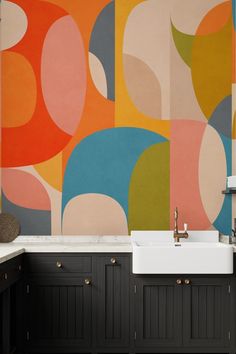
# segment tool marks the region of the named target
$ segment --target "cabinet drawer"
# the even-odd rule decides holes
[[[22,272],[22,256],[18,256],[18,257],[3,263],[0,267],[0,292],[2,292],[13,284],[20,279]]]
[[[92,260],[91,256],[66,255],[62,254],[50,254],[46,255],[32,254],[28,254],[26,257],[26,267],[29,273],[55,273],[59,274],[72,273],[91,273],[92,269]]]

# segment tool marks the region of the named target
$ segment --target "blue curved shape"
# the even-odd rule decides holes
[[[232,195],[228,194],[226,194],[224,200],[223,205],[219,214],[217,218],[214,222],[213,224],[219,231],[220,232],[226,235],[230,235],[231,234],[232,224]],[[220,134],[219,135],[223,143],[224,148],[225,152],[227,168],[227,176],[233,175],[232,174],[232,140],[224,135]]]
[[[51,211],[45,210],[40,210],[25,208],[17,205],[8,200],[6,196],[2,192],[2,206],[3,212],[9,213],[15,216],[20,223],[20,235],[51,235]]]
[[[167,141],[167,139],[158,134],[144,129],[124,127],[103,130],[95,133],[87,137],[78,144],[72,153],[67,165],[63,184],[62,207],[62,214],[67,203],[76,196],[87,193],[96,193],[108,195],[116,200],[123,208],[127,216],[128,213],[128,193],[130,180],[133,169],[142,152],[150,146],[157,143]]]
[[[232,174],[232,139],[228,138],[221,134],[219,134],[220,137],[222,141],[224,147],[226,159],[227,169],[227,176],[233,175]]]
[[[115,78],[114,80],[115,72],[114,64],[115,60],[115,5],[113,0],[107,5],[106,5],[97,18],[91,35],[89,47],[89,51],[93,53],[97,57],[98,57],[102,64],[106,75],[108,96],[108,99],[115,101]]]
[[[231,138],[232,136],[232,96],[230,95],[231,96],[226,96],[217,106],[211,116],[209,120],[209,125],[210,125],[214,128],[215,128],[218,133],[225,136],[226,137]]]
[[[225,196],[223,205],[221,210],[217,218],[214,222],[213,224],[216,229],[220,232],[225,235],[231,235],[232,223],[232,195],[228,195],[226,196]]]
[[[232,108],[232,96],[227,96],[218,104],[211,117],[209,120],[209,124],[217,131],[222,141],[224,148],[226,158],[227,172],[227,176],[230,176],[232,173],[232,120],[231,116]],[[227,235],[231,234],[232,218],[232,195],[226,195],[220,212],[213,224],[220,232]]]

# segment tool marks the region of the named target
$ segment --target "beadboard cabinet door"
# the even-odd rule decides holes
[[[136,288],[135,305],[135,315],[136,346],[141,347],[157,347],[155,348],[168,347],[199,348],[199,350],[210,348],[225,348],[230,346],[230,295],[229,278],[220,277],[211,277],[199,278],[194,276],[185,278],[180,276],[180,279],[169,277],[155,277],[151,278],[145,277],[139,277],[135,279]]]
[[[56,277],[38,277],[30,280],[26,285],[26,300],[27,314],[25,340],[26,346],[31,350],[40,352],[41,347],[43,353],[46,347],[46,350],[61,348],[65,348],[67,353],[71,348],[75,349],[79,352],[81,348],[89,347],[91,342],[91,313],[92,309],[91,298],[91,284],[83,277],[74,277],[68,276],[63,278],[54,276]]]
[[[17,322],[16,318],[18,310],[17,308],[17,302],[19,298],[19,294],[17,290],[17,287],[22,277],[22,265],[23,259],[21,255],[0,264],[0,354],[10,354],[16,352],[17,340],[19,330],[17,326]]]
[[[182,287],[177,278],[140,277],[135,279],[135,287],[136,291],[135,296],[135,345],[143,348],[152,347],[178,347],[182,341],[182,291]]]
[[[230,292],[229,279],[217,277],[218,278],[197,278],[191,277],[184,286],[183,297],[183,342],[184,346],[193,347],[222,347],[229,346],[231,334],[230,333]]]
[[[99,347],[128,347],[129,343],[129,288],[130,266],[130,257],[117,254],[115,255],[97,256],[95,261],[96,267],[96,285],[94,288],[95,309],[96,327],[96,342]]]

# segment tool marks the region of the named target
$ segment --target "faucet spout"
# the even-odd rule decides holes
[[[176,206],[174,214],[174,236],[175,242],[180,242],[180,238],[188,238],[189,236],[188,232],[187,231],[187,224],[184,224],[184,232],[179,232],[178,229],[178,209]]]
[[[176,206],[174,214],[174,222],[175,220],[174,226],[175,224],[174,228],[174,232],[177,233],[178,233],[178,209]]]

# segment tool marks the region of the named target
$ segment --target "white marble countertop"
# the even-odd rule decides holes
[[[0,244],[0,264],[22,253],[93,253],[132,253],[132,248],[130,240],[130,236],[22,236],[10,243],[4,243]]]

